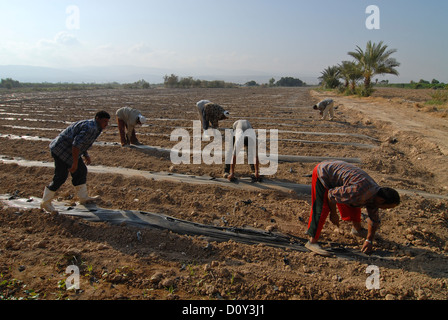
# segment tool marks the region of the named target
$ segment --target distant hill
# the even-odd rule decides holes
[[[0,78],[4,79],[9,78],[23,82],[56,82],[54,83],[63,82],[75,82],[79,81],[82,77],[78,74],[67,70],[62,70],[53,68],[32,66],[12,65],[8,65],[4,66],[0,66]]]
[[[153,84],[162,83],[165,75],[175,74],[181,77],[192,77],[196,79],[207,80],[222,80],[228,82],[243,84],[253,80],[260,84],[269,82],[269,79],[273,78],[277,81],[282,77],[290,75],[271,75],[267,73],[247,70],[243,70],[233,73],[230,71],[211,70],[198,74],[188,70],[172,70],[160,68],[156,68],[129,66],[119,66],[103,67],[99,66],[83,67],[62,69],[36,66],[14,65],[0,65],[0,79],[10,78],[23,82],[39,83],[43,82],[56,83],[109,83],[113,82],[124,83],[131,83],[143,79],[148,82]],[[318,84],[317,77],[292,75],[300,79],[308,84]]]
[[[114,82],[125,83],[134,82],[143,79],[151,83],[162,83],[164,74],[157,72],[159,74],[153,74],[149,72],[148,68],[124,67],[85,67],[81,68],[59,69],[46,67],[15,65],[9,65],[5,66],[0,66],[0,78],[12,78],[21,82],[26,82],[39,83],[43,82],[58,83],[103,83]]]

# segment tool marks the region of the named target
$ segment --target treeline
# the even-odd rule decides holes
[[[44,82],[40,83],[20,82],[10,78],[0,79],[0,89],[19,89],[23,91],[52,91],[75,90],[117,89],[148,89],[164,85],[165,88],[235,88],[243,86],[250,87],[260,86],[267,87],[297,87],[306,86],[306,83],[297,78],[289,77],[283,77],[277,81],[273,78],[269,79],[269,83],[259,84],[255,81],[250,81],[242,85],[221,80],[212,80],[212,81],[196,79],[192,77],[182,77],[173,74],[169,75],[165,75],[163,84],[151,84],[143,79],[137,81],[132,83],[125,83],[121,84],[117,82],[104,83],[100,84],[94,83],[54,83]]]
[[[297,78],[289,77],[282,77],[281,79],[277,81],[276,82],[274,78],[271,78],[267,84],[262,84],[261,86],[276,87],[299,87],[306,86],[305,82]],[[245,82],[245,86],[260,86],[257,82],[252,80],[246,83]]]
[[[211,81],[196,79],[192,77],[180,77],[174,74],[169,75],[165,75],[164,80],[164,86],[167,88],[233,88],[240,87],[240,84],[226,82],[221,80],[215,80]],[[289,77],[283,77],[276,82],[274,78],[271,78],[267,84],[259,84],[253,80],[245,83],[243,86],[249,87],[262,86],[267,86],[271,87],[275,86],[284,87],[299,87],[304,86],[307,84],[301,80],[297,78]]]
[[[16,89],[36,91],[47,91],[80,90],[114,89],[147,89],[151,88],[151,84],[143,79],[132,83],[127,83],[121,84],[117,82],[105,83],[101,84],[93,83],[53,83],[45,82],[39,83],[21,82],[14,80],[10,78],[1,79],[0,84],[0,88],[7,89]]]
[[[211,81],[195,79],[192,77],[186,77],[180,78],[176,75],[173,74],[169,75],[164,75],[164,87],[169,88],[232,88],[240,86],[238,84],[226,82],[221,80],[213,80]]]
[[[12,78],[7,78],[5,79],[1,79],[0,84],[0,88],[12,89],[13,88],[18,88],[22,87],[22,85],[19,81],[11,79]]]
[[[413,81],[411,81],[408,83],[391,83],[390,84],[388,80],[376,81],[376,86],[383,87],[405,88],[412,89],[448,89],[448,84],[446,84],[435,79],[431,81],[421,79],[417,82]]]

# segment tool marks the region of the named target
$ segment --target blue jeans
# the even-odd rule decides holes
[[[54,158],[55,167],[53,180],[47,188],[52,191],[56,191],[64,184],[68,177],[70,166],[68,165],[57,156],[52,153],[52,157]],[[78,162],[78,166],[77,170],[73,173],[71,173],[72,179],[72,184],[75,186],[85,184],[87,179],[87,168],[81,157]]]

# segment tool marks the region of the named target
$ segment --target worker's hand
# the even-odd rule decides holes
[[[339,215],[335,212],[330,211],[330,221],[335,225],[339,227]]]
[[[370,254],[373,250],[373,244],[371,242],[365,241],[364,240],[363,246],[361,250],[361,252],[368,254]]]
[[[84,162],[86,165],[90,165],[91,163],[91,158],[89,156],[85,156],[84,158]]]
[[[71,168],[69,170],[70,173],[75,173],[77,171],[78,165],[77,163],[73,163]]]

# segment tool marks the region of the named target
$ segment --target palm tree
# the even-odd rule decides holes
[[[359,65],[352,61],[342,61],[342,63],[338,65],[340,72],[340,78],[344,79],[345,84],[345,88],[348,89],[349,84],[350,86],[350,90],[353,94],[354,92],[356,87],[356,83],[363,78],[363,73]]]
[[[338,65],[340,78],[344,80],[344,86],[346,89],[349,85],[350,80],[349,77],[351,72],[350,69],[350,62],[348,61],[342,61],[342,63]]]
[[[366,90],[369,90],[371,86],[371,80],[373,76],[378,75],[389,74],[398,75],[398,72],[395,68],[401,65],[395,58],[390,58],[390,56],[398,50],[392,49],[388,50],[388,45],[383,45],[383,41],[376,44],[369,41],[364,52],[358,45],[356,51],[347,53],[357,61],[362,71],[364,79],[364,85]]]
[[[336,66],[330,66],[323,70],[325,71],[321,72],[322,75],[317,79],[321,80],[324,87],[332,89],[338,87],[340,83],[338,79],[340,71],[338,67]]]

